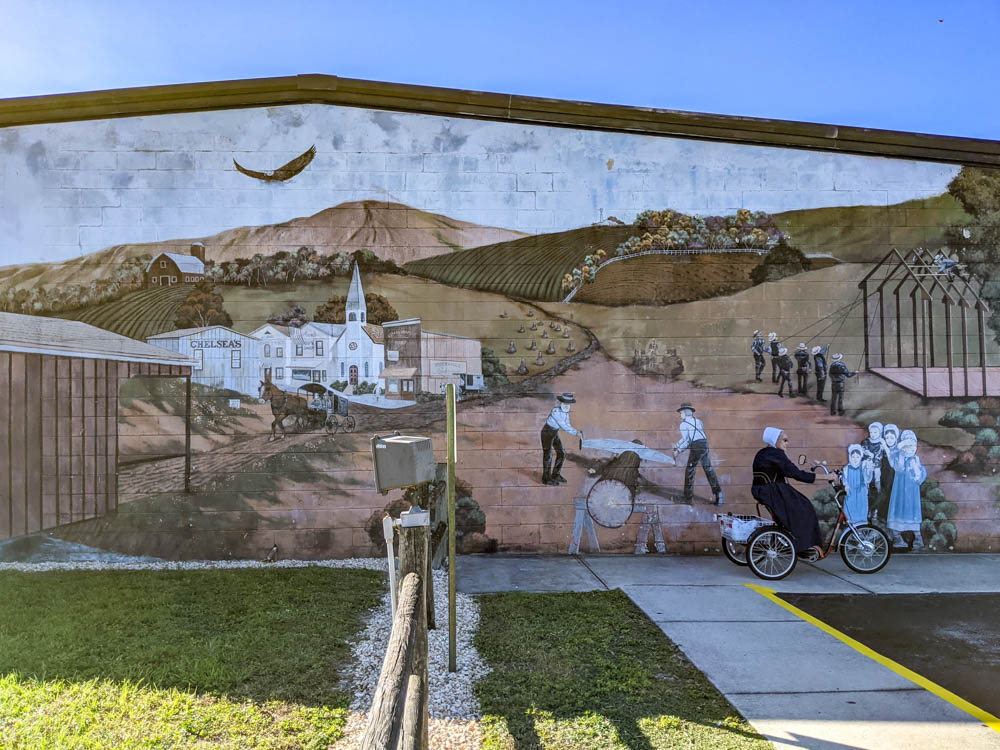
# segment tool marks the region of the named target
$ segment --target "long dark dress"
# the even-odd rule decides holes
[[[797,553],[822,543],[817,516],[812,504],[808,498],[786,483],[786,477],[812,484],[815,480],[815,473],[802,470],[795,465],[782,450],[768,446],[757,452],[753,464],[753,484],[751,491],[753,497],[771,511],[776,521],[791,532],[795,540]]]

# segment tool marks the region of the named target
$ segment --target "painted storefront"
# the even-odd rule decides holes
[[[693,125],[669,114],[565,104],[531,116],[510,97],[502,116],[485,94],[471,110],[455,103],[400,113],[374,94],[367,101],[283,104],[164,114],[140,105],[99,118],[48,123],[7,118],[0,132],[0,308],[8,313],[74,321],[193,359],[189,494],[180,465],[185,399],[167,379],[131,377],[117,385],[117,502],[137,512],[90,514],[49,532],[101,547],[173,557],[259,557],[276,542],[287,557],[367,556],[378,550],[381,516],[403,493],[382,497],[373,488],[367,438],[396,431],[432,435],[443,461],[443,383],[459,384],[460,547],[464,551],[574,551],[718,553],[717,511],[752,512],[753,461],[768,425],[785,430],[789,454],[853,469],[852,511],[884,527],[900,551],[987,551],[1000,545],[1000,509],[993,477],[1000,462],[1000,329],[992,213],[1000,202],[995,143],[703,116]],[[303,384],[340,387],[355,431],[314,429],[308,415],[289,412],[273,434],[276,402],[297,407]],[[316,157],[287,181],[255,178],[314,147]],[[812,498],[825,532],[835,508],[822,482],[799,487]],[[611,504],[596,502],[611,479],[626,476],[625,492]],[[25,499],[0,480],[0,515]],[[13,477],[14,444],[0,449],[3,472]],[[153,273],[168,259],[193,271]],[[11,403],[6,420],[37,406]],[[277,389],[267,402],[260,398],[264,381]]]

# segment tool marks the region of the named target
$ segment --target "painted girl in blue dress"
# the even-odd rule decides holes
[[[863,461],[864,448],[859,444],[853,444],[848,447],[849,464],[843,469],[843,482],[847,493],[844,505],[844,511],[849,521],[855,524],[867,524],[869,506],[868,487],[872,480],[872,466],[871,461]]]
[[[887,522],[894,546],[903,547],[907,545],[900,532],[909,531],[913,533],[913,543],[911,548],[915,551],[924,547],[920,528],[922,517],[920,494],[920,486],[927,477],[927,473],[916,454],[917,448],[917,439],[913,430],[904,430],[899,436],[898,449],[894,456],[894,465],[895,475],[890,498]]]

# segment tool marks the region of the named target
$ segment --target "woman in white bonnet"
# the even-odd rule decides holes
[[[767,427],[763,433],[764,448],[759,450],[753,461],[753,484],[751,491],[754,498],[769,509],[777,522],[790,531],[794,539],[797,553],[803,554],[805,559],[817,560],[823,557],[822,544],[817,515],[810,500],[787,483],[786,477],[811,484],[815,481],[815,473],[802,470],[789,459],[785,451],[790,441],[786,433],[779,428]]]
[[[887,522],[894,546],[903,547],[905,543],[900,532],[909,531],[913,533],[913,544],[909,547],[915,551],[924,547],[920,528],[922,517],[920,486],[927,477],[927,473],[916,454],[917,448],[917,439],[913,430],[903,430],[899,437],[898,450],[895,454],[894,466],[895,474],[889,505]]]

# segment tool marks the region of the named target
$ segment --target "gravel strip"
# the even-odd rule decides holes
[[[448,579],[446,571],[433,571],[437,629],[428,633],[429,741],[431,747],[443,750],[478,750],[482,747],[481,714],[479,703],[473,691],[473,684],[490,672],[474,647],[473,639],[479,625],[479,607],[474,599],[460,592],[456,596],[457,642],[456,647],[457,673],[448,673]],[[359,747],[380,672],[392,625],[390,597],[387,592],[382,600],[368,615],[365,626],[352,646],[352,663],[346,671],[349,676],[341,684],[353,694],[344,738],[332,746],[337,750],[353,750]],[[282,560],[271,563],[252,560],[210,561],[162,561],[145,558],[123,558],[115,561],[99,560],[24,563],[0,562],[0,572],[7,570],[30,573],[64,570],[199,570],[318,567],[388,570],[387,560],[383,558],[361,558],[313,561],[301,560]]]

